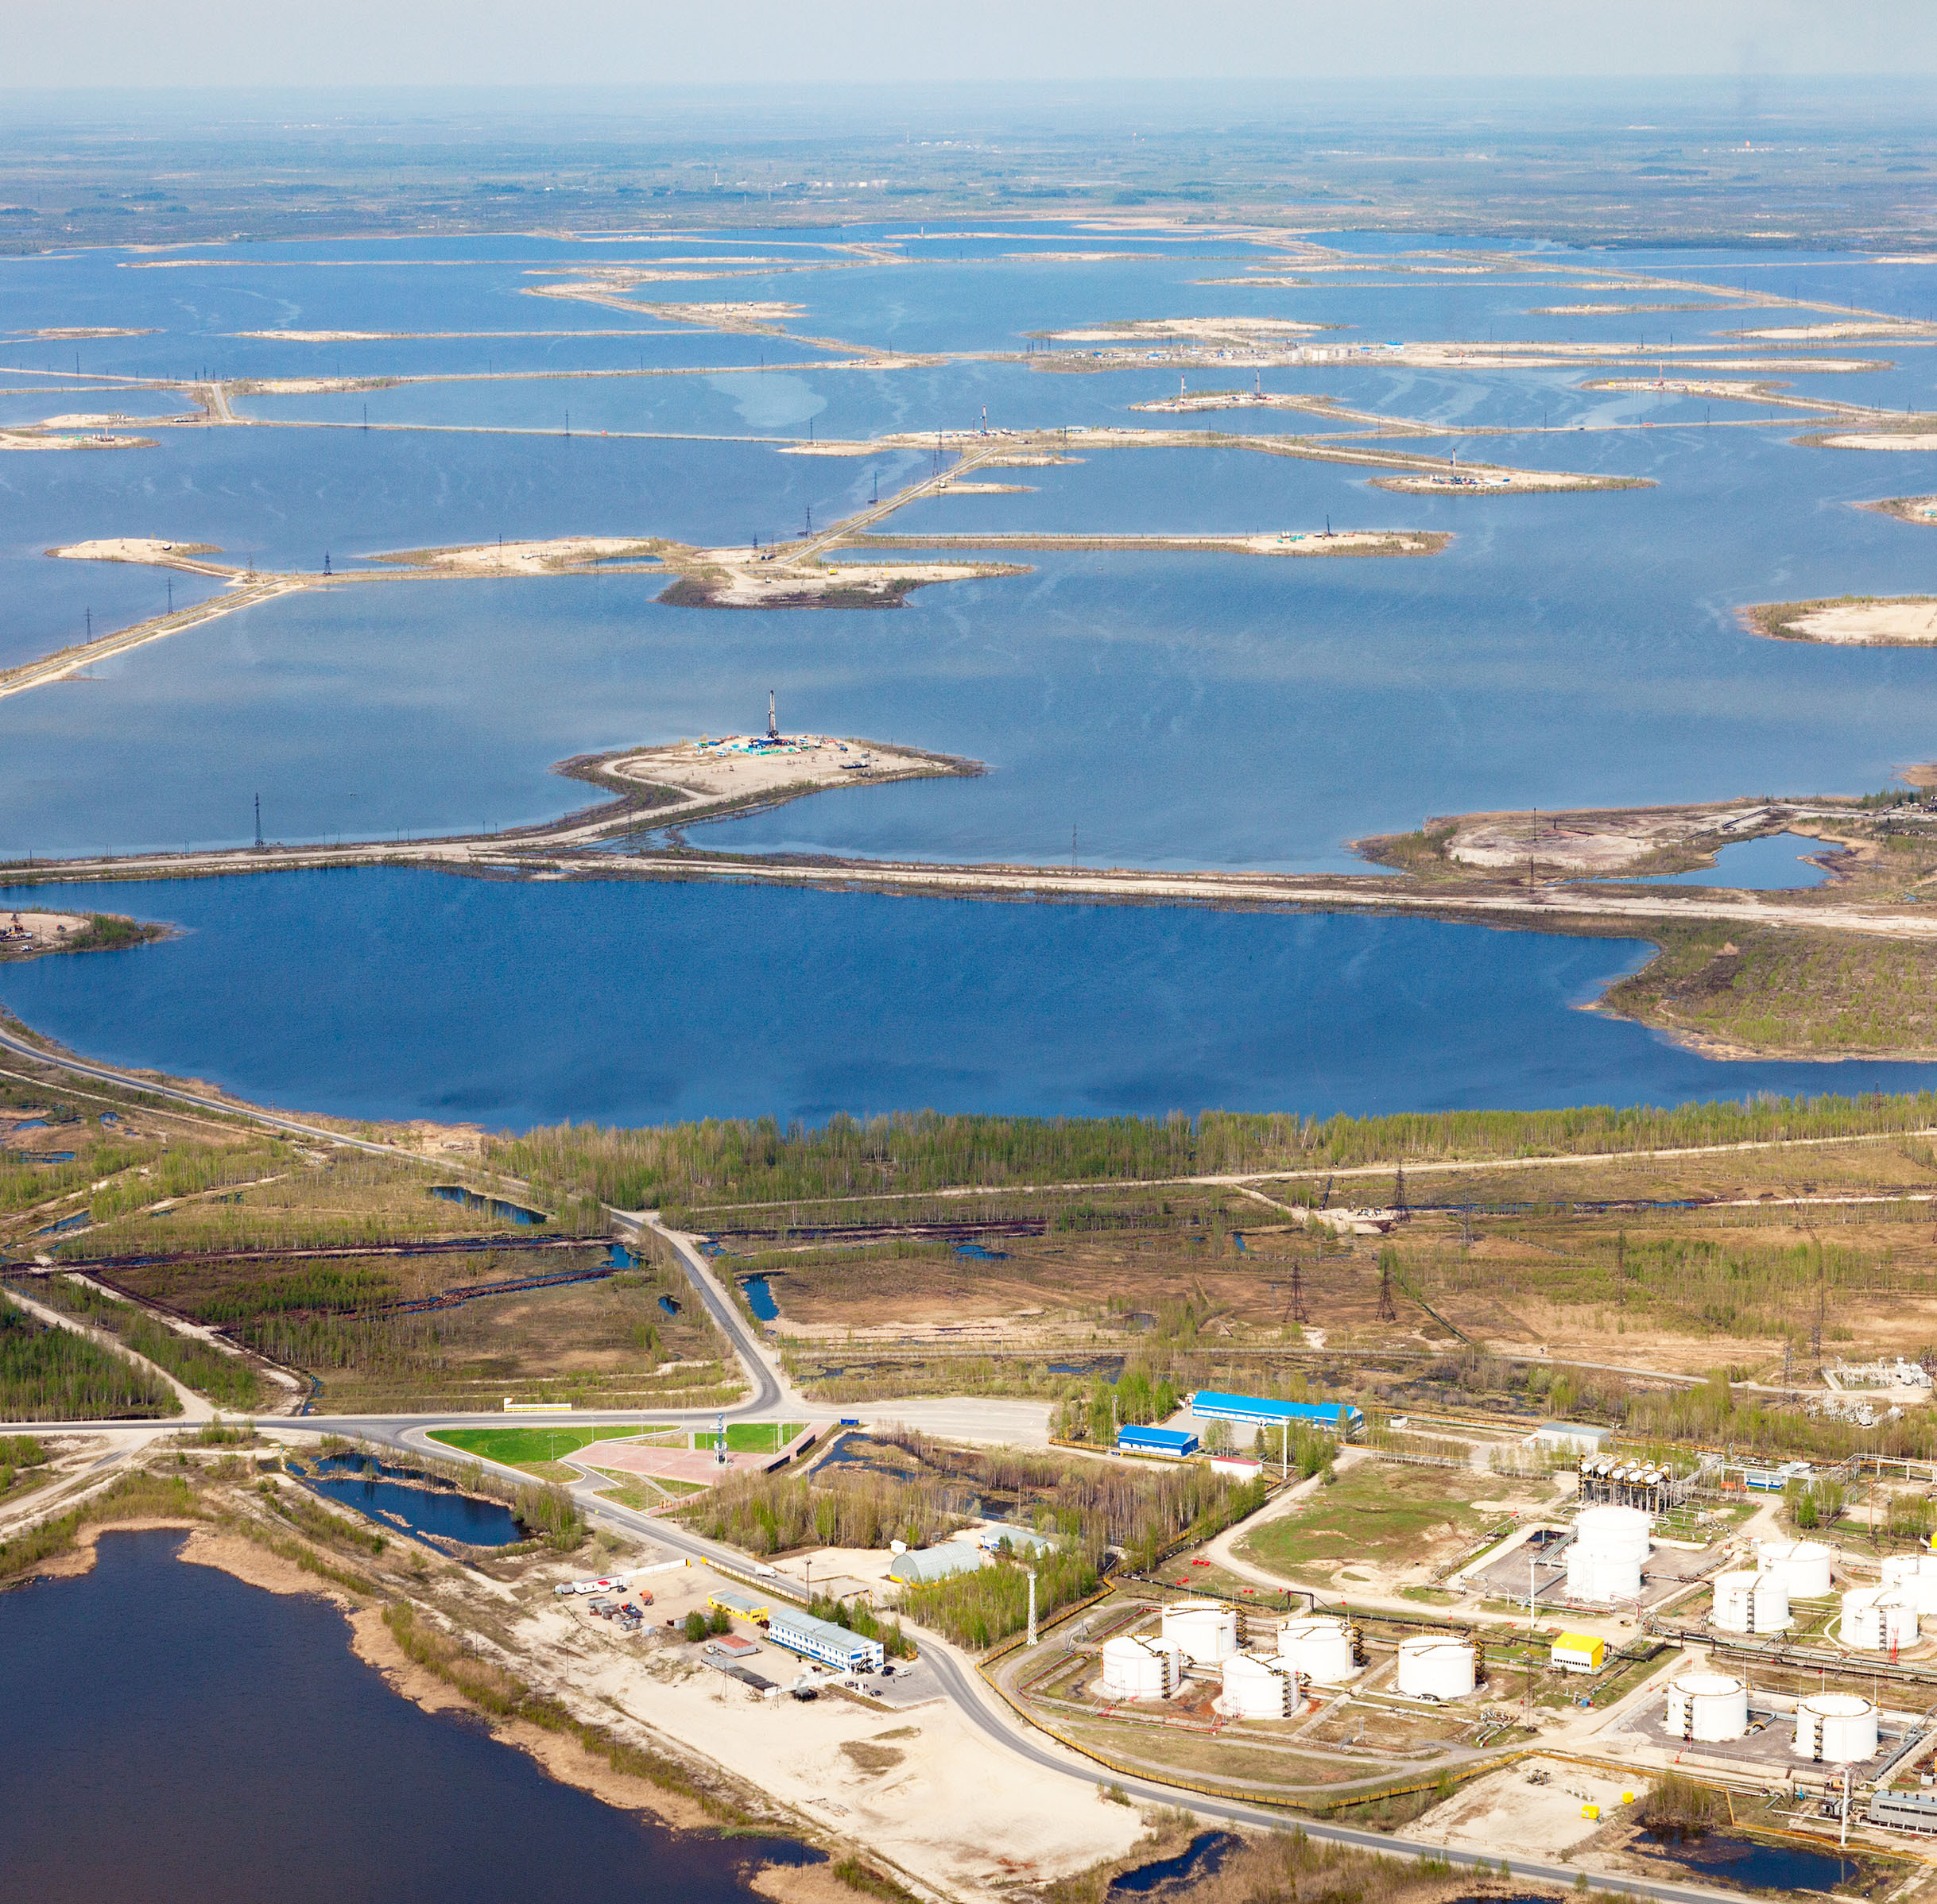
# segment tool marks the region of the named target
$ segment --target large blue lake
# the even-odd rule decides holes
[[[94,1904],[119,1896],[169,1904],[573,1904],[591,1896],[621,1904],[723,1904],[756,1897],[747,1879],[764,1863],[807,1862],[816,1856],[782,1840],[738,1843],[672,1832],[550,1779],[533,1762],[462,1717],[428,1715],[389,1690],[378,1673],[353,1656],[343,1617],[317,1599],[270,1596],[218,1571],[175,1562],[180,1533],[107,1534],[93,1572],[77,1580],[38,1581],[0,1596],[0,1676],[7,1687],[9,1751],[0,1755],[0,1894],[42,1904]]]
[[[1088,449],[1079,463],[990,474],[1018,490],[921,502],[891,525],[915,534],[1424,526],[1454,533],[1445,555],[1407,560],[1062,551],[1031,555],[1029,575],[920,590],[901,610],[737,613],[661,607],[653,575],[370,586],[284,598],[97,664],[87,677],[0,700],[0,857],[241,843],[254,826],[286,842],[503,827],[585,805],[588,790],[549,771],[567,756],[753,726],[777,688],[784,724],[974,757],[987,776],[834,793],[701,830],[719,847],[951,860],[1060,858],[1118,865],[1357,870],[1350,842],[1449,813],[1869,789],[1934,752],[1937,653],[1762,641],[1738,625],[1744,602],[1930,587],[1937,535],[1854,505],[1937,486],[1937,456],[1807,450],[1766,406],[1588,388],[1601,369],[1416,370],[1369,360],[1268,371],[1262,383],[1434,424],[1433,452],[1645,478],[1654,487],[1583,495],[1410,497],[1372,489],[1367,471],[1234,450]],[[783,440],[974,425],[1167,422],[1132,406],[1175,393],[1176,373],[1156,364],[1072,376],[974,357],[889,371],[835,367],[830,340],[936,353],[1021,350],[1033,333],[1149,315],[1292,317],[1335,343],[1445,337],[1725,342],[1732,329],[1799,320],[1758,299],[1802,294],[1921,315],[1916,274],[1859,257],[1564,252],[1457,277],[1410,240],[1340,238],[1372,273],[1300,275],[1265,246],[1041,223],[987,233],[841,232],[903,239],[904,261],[855,268],[823,233],[330,242],[11,260],[0,267],[4,327],[121,326],[141,335],[4,346],[8,416],[176,404],[117,377],[456,376],[366,393],[237,397],[271,428],[165,430],[153,450],[9,456],[0,470],[0,666],[164,606],[167,579],[144,567],[47,560],[54,544],[115,534],[203,540],[265,565],[344,569],[397,548],[579,532],[736,542],[827,522],[931,466],[920,448],[850,459],[781,454]],[[1854,1069],[1718,1066],[1567,1010],[1634,950],[1389,923],[1008,907],[645,886],[520,889],[374,874],[130,889],[114,903],[196,928],[153,952],[9,971],[0,996],[81,1047],[322,1107],[463,1112],[490,1120],[941,1105],[1025,1109],[1276,1105],[1305,1109],[1666,1097],[1854,1079]],[[529,294],[588,266],[686,271],[626,290],[640,304],[771,300],[810,345]],[[1889,406],[1931,404],[1931,354],[1869,343],[1811,349],[1882,368],[1768,373],[1795,389]],[[1735,294],[1703,311],[1579,312],[1575,304],[1650,300],[1620,283],[1650,270]],[[1347,428],[1300,414],[1232,411],[1195,420],[1262,434]],[[234,1007],[261,972],[300,969],[277,1021]],[[430,333],[316,342],[246,335],[269,330]],[[216,585],[176,577],[177,604]]]
[[[254,1100],[360,1117],[466,1119],[503,1128],[572,1118],[633,1124],[711,1116],[825,1116],[902,1109],[1079,1114],[1220,1108],[1372,1113],[1419,1108],[1678,1101],[1744,1093],[1927,1088],[1937,1066],[1717,1062],[1678,1049],[1638,1027],[1573,1009],[1647,956],[1645,946],[1426,921],[889,897],[756,887],[647,882],[498,883],[416,870],[379,869],[41,890],[34,902],[97,906],[177,922],[186,935],[141,949],[0,966],[0,1001],[29,1023],[94,1057],[206,1078]]]

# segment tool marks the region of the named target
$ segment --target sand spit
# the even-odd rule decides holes
[[[1900,451],[1926,451],[1937,449],[1937,433],[1927,431],[1880,431],[1821,436],[1800,439],[1807,446],[1856,450]]]
[[[613,560],[657,559],[668,545],[657,540],[578,536],[548,539],[385,552],[359,559],[467,577],[552,575],[588,568]]]
[[[185,569],[203,573],[230,575],[234,571],[194,561],[196,556],[223,552],[217,545],[171,542],[156,538],[122,537],[83,541],[51,548],[46,553],[56,558],[146,564]]]
[[[66,950],[68,938],[84,931],[90,922],[86,915],[75,913],[6,909],[0,911],[0,958],[19,958]]]
[[[1618,809],[1478,813],[1427,819],[1424,833],[1443,837],[1443,852],[1454,863],[1476,869],[1524,873],[1531,860],[1540,873],[1606,879],[1710,865],[1721,846],[1787,830],[1797,812],[1788,806],[1761,800]],[[1352,842],[1354,849],[1377,862],[1387,859],[1385,838]]]
[[[1094,327],[1031,334],[1058,342],[1140,342],[1184,339],[1201,341],[1252,343],[1258,340],[1300,336],[1341,327],[1335,325],[1270,318],[1227,317],[1133,319]]]
[[[1643,480],[1614,478],[1569,472],[1528,470],[1474,466],[1379,476],[1370,478],[1370,487],[1395,493],[1466,497],[1549,493],[1652,486]]]
[[[1740,611],[1741,620],[1750,632],[1771,638],[1843,645],[1927,647],[1937,643],[1937,597],[1874,598],[1854,596],[1811,602],[1750,605]]]
[[[77,327],[57,327],[36,329],[10,334],[23,338],[52,341],[83,341],[90,339],[130,337],[161,334],[156,327],[137,328]]]
[[[560,771],[629,795],[650,789],[676,797],[651,809],[653,824],[685,823],[703,815],[835,788],[926,777],[978,777],[984,770],[980,763],[862,739],[809,734],[787,736],[771,743],[757,736],[699,737],[657,747],[625,750],[566,762]]]
[[[1904,521],[1926,525],[1937,525],[1937,494],[1888,498],[1865,502],[1855,506],[1883,513]]]
[[[51,424],[33,429],[0,428],[0,451],[41,451],[109,450],[157,447],[157,439],[147,437],[110,435],[93,431],[84,435],[54,434]]]
[[[874,533],[850,538],[850,546],[905,548],[992,548],[1006,550],[1141,550],[1190,552],[1232,552],[1266,556],[1391,556],[1433,555],[1441,551],[1453,538],[1448,532],[1403,530],[1360,530],[1218,534],[1113,534],[995,532],[982,534],[906,535]]]
[[[679,563],[680,579],[659,598],[666,606],[731,609],[896,608],[916,588],[939,583],[1029,573],[1028,567],[999,563],[890,563],[848,561],[835,563],[766,555],[746,548],[695,551]],[[936,538],[896,544],[917,548],[935,546]],[[858,546],[874,538],[841,538]],[[840,541],[829,541],[821,547],[839,547]]]
[[[1914,322],[1881,319],[1735,330],[1723,335],[1749,340],[1787,342],[1809,342],[1843,340],[1922,341],[1937,339],[1937,327]]]
[[[1329,397],[1294,393],[1233,390],[1180,393],[1177,397],[1132,404],[1129,407],[1133,411],[1176,414],[1193,414],[1241,408],[1282,409],[1323,414],[1333,412],[1336,400]]]
[[[631,327],[568,330],[534,330],[385,331],[272,330],[249,331],[228,334],[238,338],[299,342],[402,341],[419,339],[459,339],[606,338],[616,336],[649,338],[661,335],[657,331]]]

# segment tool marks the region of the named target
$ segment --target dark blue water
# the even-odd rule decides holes
[[[747,1296],[749,1306],[755,1317],[764,1322],[777,1321],[780,1313],[766,1277],[760,1276],[745,1279],[739,1285]]]
[[[1820,885],[1830,877],[1826,870],[1801,858],[1803,852],[1825,850],[1831,842],[1785,832],[1728,846],[1719,849],[1713,868],[1699,868],[1676,874],[1653,876],[1637,883],[1726,887],[1759,889],[1792,889]]]
[[[180,1534],[107,1534],[94,1572],[80,1580],[39,1582],[0,1596],[0,1679],[7,1685],[9,1750],[0,1756],[0,1894],[49,1904],[92,1904],[122,1896],[153,1904],[665,1904],[752,1899],[746,1876],[761,1863],[800,1863],[814,1856],[777,1841],[750,1847],[673,1833],[556,1782],[471,1721],[426,1713],[389,1692],[378,1673],[353,1656],[343,1617],[319,1600],[267,1595],[215,1570],[175,1563]],[[238,1778],[238,1766],[273,1767],[273,1772]]]
[[[1937,1066],[1721,1062],[1674,1047],[1640,1027],[1573,1009],[1647,956],[1637,942],[1552,937],[1428,920],[998,903],[657,882],[497,883],[398,869],[39,889],[34,903],[122,910],[187,927],[182,937],[143,947],[0,967],[0,1000],[28,1023],[93,1057],[207,1078],[251,1099],[358,1118],[463,1117],[509,1128],[571,1118],[644,1124],[712,1115],[809,1118],[908,1108],[1082,1114],[1218,1108],[1369,1113],[1417,1108],[1680,1101],[1719,1095],[1927,1087]],[[235,1009],[277,973],[274,1012]]]
[[[401,1523],[413,1535],[433,1534],[479,1546],[505,1546],[525,1538],[515,1515],[504,1505],[440,1488],[410,1485],[383,1476],[405,1473],[358,1457],[335,1457],[317,1461],[302,1478],[312,1491],[356,1509],[391,1531]]]
[[[1170,1858],[1149,1863],[1121,1874],[1110,1883],[1110,1891],[1136,1894],[1149,1892],[1167,1885],[1213,1874],[1219,1869],[1224,1859],[1241,1841],[1234,1833],[1219,1831],[1199,1834],[1183,1852]]]
[[[490,1198],[456,1186],[437,1186],[432,1188],[430,1194],[440,1200],[460,1204],[469,1208],[488,1210],[491,1216],[519,1225],[529,1226],[544,1224],[550,1220],[543,1213],[501,1199]]]
[[[1718,1832],[1682,1840],[1660,1839],[1652,1848],[1652,1855],[1706,1877],[1717,1878],[1733,1886],[1792,1894],[1803,1890],[1828,1891],[1847,1883],[1860,1870],[1857,1861],[1824,1852],[1768,1844]]]

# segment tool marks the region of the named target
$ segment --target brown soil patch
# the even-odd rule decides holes
[[[819,1863],[805,1866],[767,1865],[748,1879],[750,1889],[777,1904],[855,1904],[858,1894],[833,1874],[830,1863]]]

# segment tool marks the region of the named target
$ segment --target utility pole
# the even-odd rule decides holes
[[[258,791],[254,796],[254,845],[259,849],[265,844],[261,829],[260,811],[260,795]]]
[[[1381,1263],[1377,1316],[1381,1322],[1396,1322],[1397,1317],[1392,1291],[1392,1273],[1390,1260],[1387,1260]]]
[[[1032,1568],[1029,1574],[1029,1605],[1027,1632],[1027,1645],[1032,1650],[1038,1643],[1036,1603],[1036,1572]]]

